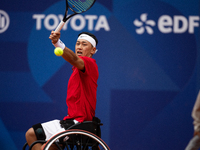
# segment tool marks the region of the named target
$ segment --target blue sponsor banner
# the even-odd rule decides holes
[[[102,139],[114,150],[123,149],[152,150],[156,149],[169,150],[183,150],[193,135],[193,129],[191,113],[198,92],[200,88],[200,50],[199,37],[200,15],[199,0],[188,1],[160,0],[128,0],[124,1],[114,0],[97,0],[93,7],[87,12],[72,17],[61,30],[61,39],[73,52],[78,34],[83,31],[87,31],[96,35],[99,41],[97,47],[98,51],[93,57],[97,61],[99,72],[96,115],[102,120]],[[63,17],[65,9],[65,1],[61,0],[47,1],[43,0],[37,1],[30,0],[14,1],[0,1],[0,76],[1,94],[0,105],[0,125],[1,129],[0,140],[0,147],[4,150],[21,150],[25,141],[25,132],[34,124],[62,118],[67,115],[66,97],[67,83],[72,71],[72,66],[63,59],[54,55],[54,47],[49,39],[50,32],[55,29]]]

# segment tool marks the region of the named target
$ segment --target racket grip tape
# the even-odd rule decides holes
[[[61,31],[61,30],[65,24],[65,22],[61,21],[55,30],[57,32]]]

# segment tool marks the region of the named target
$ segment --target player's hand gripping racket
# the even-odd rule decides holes
[[[63,19],[58,26],[55,31],[60,31],[65,24],[66,21],[75,15],[78,14],[82,13],[88,10],[92,7],[96,0],[66,0],[66,7],[65,14],[63,18]],[[67,17],[68,11],[68,7],[71,11],[75,12],[74,13],[68,16]]]

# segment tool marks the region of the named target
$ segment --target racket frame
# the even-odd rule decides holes
[[[94,0],[94,1],[90,7],[88,7],[88,9],[84,11],[78,12],[75,11],[68,5],[68,0],[66,0],[66,7],[65,14],[62,21],[61,21],[55,30],[57,32],[61,31],[61,30],[65,24],[68,19],[69,21],[69,19],[77,14],[80,14],[85,12],[91,8],[94,4],[96,1],[97,0]],[[69,8],[72,12],[74,12],[74,14],[72,14],[68,16],[67,17],[68,11]]]

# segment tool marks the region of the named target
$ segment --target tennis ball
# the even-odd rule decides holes
[[[59,47],[56,47],[54,50],[54,54],[57,56],[62,56],[63,52],[63,49]]]

